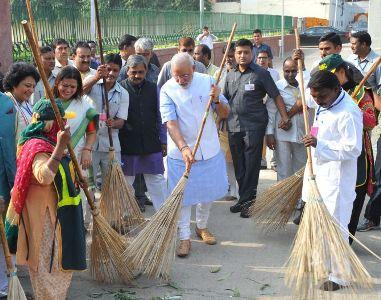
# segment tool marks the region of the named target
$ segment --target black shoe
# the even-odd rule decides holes
[[[293,221],[293,222],[295,225],[299,225],[301,221],[304,208],[304,202],[299,210],[297,210],[296,214],[297,214]]]
[[[144,203],[144,204],[149,206],[153,206],[153,204],[151,200],[147,198]]]
[[[250,208],[253,204],[253,202],[248,202],[243,205],[242,204],[243,208],[241,211],[240,216],[242,218],[250,218],[251,216],[250,212]]]
[[[231,206],[230,207],[230,212],[235,213],[241,212],[243,209],[244,208],[242,204],[240,203],[236,203],[235,205]]]
[[[321,286],[320,289],[326,291],[336,291],[342,288],[343,288],[343,286],[332,281],[328,281],[324,282]]]

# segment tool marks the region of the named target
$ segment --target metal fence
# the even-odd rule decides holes
[[[199,33],[199,12],[138,10],[112,9],[100,11],[105,51],[116,49],[119,37],[127,33],[137,36],[146,36],[152,38],[157,46],[175,42],[182,36],[186,35],[194,37]],[[40,6],[33,11],[38,38],[44,44],[48,44],[54,39],[58,37],[64,38],[72,44],[79,40],[92,40],[90,12],[77,7],[52,8],[51,6]],[[281,16],[219,13],[204,12],[204,24],[208,25],[214,34],[222,38],[228,36],[233,22],[237,22],[238,28],[238,34],[249,34],[256,28],[261,28],[265,33],[279,33],[281,26]],[[25,34],[21,25],[21,21],[28,18],[26,6],[12,5],[12,23],[13,55],[15,60],[28,60],[30,56]],[[285,30],[292,30],[292,17],[285,17]]]

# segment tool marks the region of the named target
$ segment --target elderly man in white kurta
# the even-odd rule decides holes
[[[327,208],[332,216],[342,228],[343,238],[348,241],[348,225],[350,221],[353,204],[356,196],[355,190],[357,174],[357,159],[362,149],[363,116],[357,105],[345,91],[341,89],[339,81],[333,73],[326,71],[318,71],[310,79],[308,86],[313,99],[309,105],[316,108],[315,120],[311,129],[311,133],[303,138],[304,144],[312,147],[312,160],[318,189]],[[331,265],[331,275],[321,288],[327,291],[331,291],[339,289],[347,283],[341,279],[334,265]],[[302,196],[304,200],[308,199],[307,195],[308,191],[308,184],[304,184]],[[305,172],[304,183],[309,179],[306,171]]]
[[[228,189],[227,178],[224,155],[221,151],[216,126],[212,116],[212,111],[215,110],[220,117],[226,118],[229,111],[226,99],[221,95],[211,76],[194,72],[195,66],[193,58],[188,53],[177,53],[171,61],[172,78],[163,85],[160,92],[160,110],[163,122],[168,126],[168,157],[167,162],[169,191],[172,191],[187,167],[193,164],[185,190],[179,225],[179,233],[180,243],[176,253],[180,257],[188,256],[190,249],[190,221],[192,205],[196,205],[196,233],[206,244],[215,244],[217,239],[207,230],[207,222],[212,202],[224,196]],[[210,95],[213,99],[213,104],[209,113],[198,150],[194,157],[191,150],[194,148],[201,123]]]

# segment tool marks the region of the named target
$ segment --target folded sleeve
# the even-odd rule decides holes
[[[178,118],[176,111],[176,107],[174,102],[167,93],[165,89],[160,90],[160,110],[162,122],[165,123],[169,121],[175,120],[179,119]]]

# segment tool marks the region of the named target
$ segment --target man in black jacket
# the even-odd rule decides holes
[[[128,59],[126,64],[127,68],[127,79],[120,83],[128,92],[130,96],[129,113],[128,118],[119,134],[121,146],[123,169],[128,181],[132,184],[137,174],[143,174],[147,187],[148,192],[155,208],[157,210],[164,201],[165,195],[165,186],[163,158],[166,154],[166,131],[165,127],[162,123],[159,108],[159,102],[156,84],[149,81],[145,80],[147,69],[145,58],[139,55],[131,55]]]

